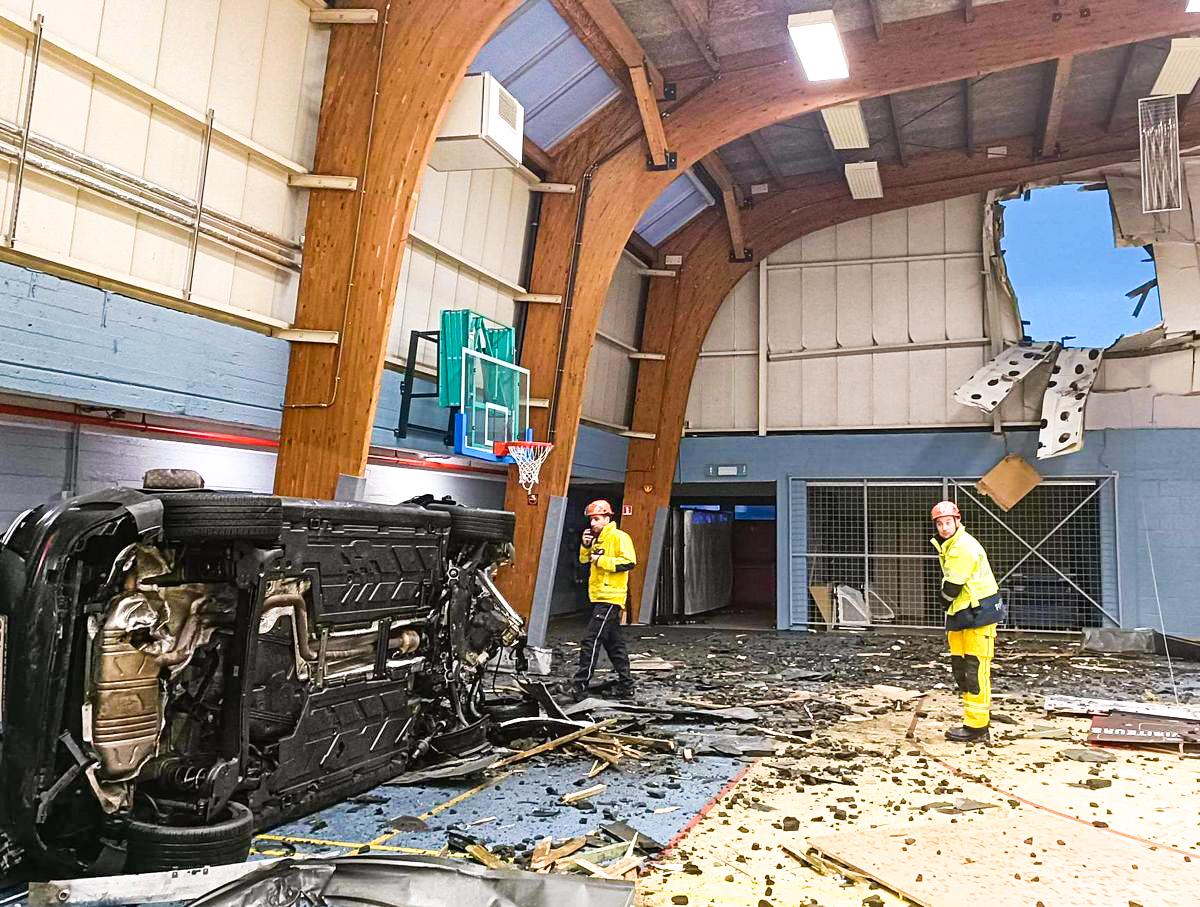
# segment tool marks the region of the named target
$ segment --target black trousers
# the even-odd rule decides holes
[[[579,665],[574,678],[575,683],[586,687],[592,678],[602,646],[622,683],[632,683],[628,653],[621,627],[623,609],[617,605],[593,603],[591,616],[581,645]]]

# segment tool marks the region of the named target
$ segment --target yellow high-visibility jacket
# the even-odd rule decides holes
[[[952,537],[944,541],[936,537],[931,540],[938,553],[944,581],[963,587],[947,609],[947,626],[953,629],[996,623],[1000,619],[998,594],[999,589],[983,546],[960,525]],[[977,609],[973,614],[960,614],[970,608]]]
[[[636,557],[631,537],[620,529],[615,522],[610,521],[601,531],[590,549],[580,545],[579,562],[584,565],[590,562],[591,556],[598,549],[604,553],[591,566],[589,580],[589,598],[592,603],[613,604],[625,608],[628,596],[629,571],[636,565]]]

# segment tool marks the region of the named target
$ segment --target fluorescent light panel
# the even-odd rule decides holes
[[[855,163],[849,163],[845,165],[845,174],[853,199],[862,199],[883,198],[883,189],[878,168],[878,162],[874,161]]]
[[[1200,12],[1200,0],[1188,0],[1188,3],[1185,12],[1191,13],[1194,12]]]
[[[849,74],[847,60],[832,10],[791,14],[788,18],[788,30],[808,81],[822,81],[847,78]]]
[[[1191,92],[1200,78],[1200,38],[1172,38],[1171,48],[1152,90],[1152,95],[1183,95]]]
[[[850,149],[864,149],[870,147],[870,138],[859,102],[852,102],[821,109],[821,114],[824,120],[834,148],[839,150]]]

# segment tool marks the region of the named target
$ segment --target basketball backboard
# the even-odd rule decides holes
[[[526,369],[482,352],[464,347],[462,353],[461,386],[460,391],[461,407],[456,415],[455,452],[478,459],[508,463],[514,462],[508,455],[496,455],[495,444],[532,439],[530,424],[529,373]]]

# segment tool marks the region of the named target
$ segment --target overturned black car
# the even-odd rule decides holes
[[[25,857],[44,870],[73,873],[143,871],[244,860],[254,833],[360,793],[415,766],[484,748],[488,729],[483,679],[506,646],[522,661],[523,624],[492,583],[491,574],[510,554],[514,515],[427,500],[393,506],[208,491],[174,471],[152,471],[141,490],[116,488],[37,508],[16,520],[0,544],[0,630],[3,634],[0,704],[0,862],[6,870]]]

